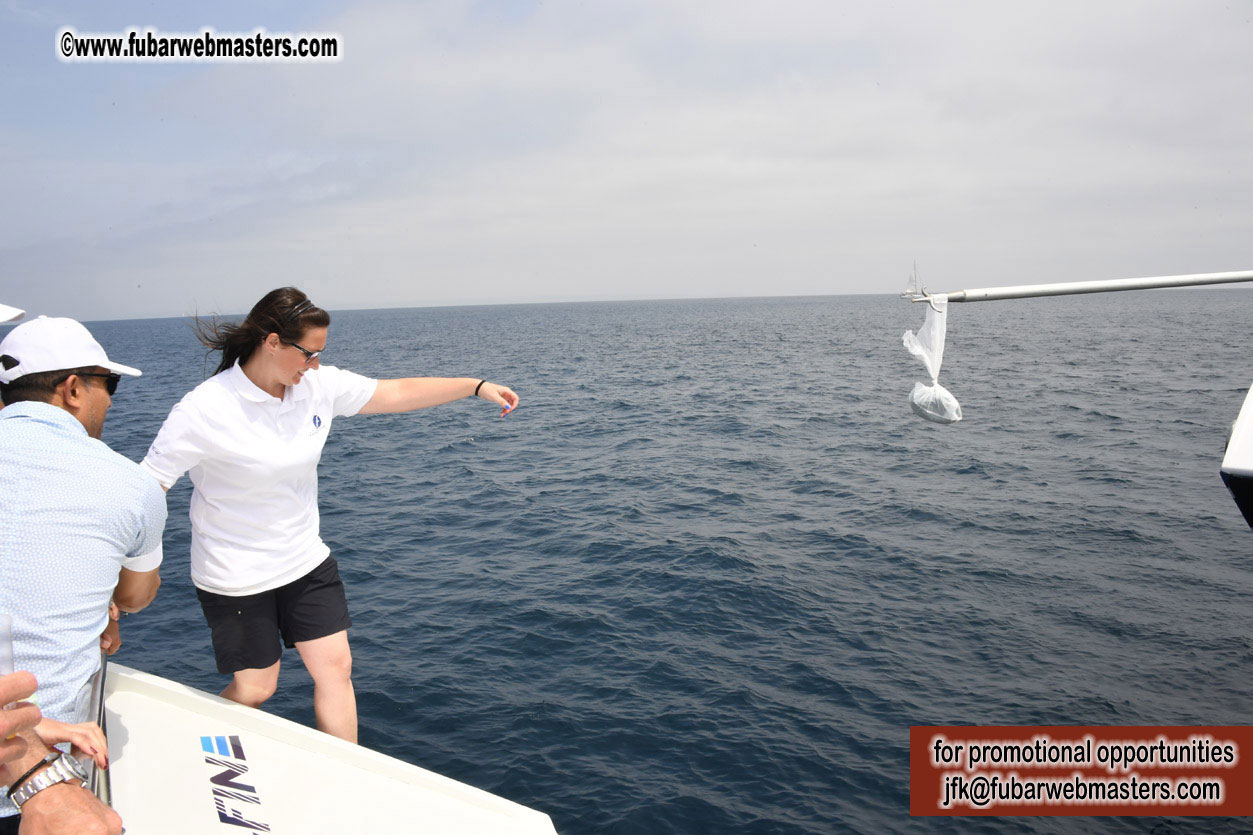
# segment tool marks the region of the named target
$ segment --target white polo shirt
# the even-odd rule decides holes
[[[312,369],[279,400],[256,386],[238,364],[198,385],[172,409],[141,465],[168,489],[187,471],[194,486],[190,509],[192,527],[191,574],[196,587],[222,595],[241,596],[276,588],[303,576],[323,561],[330,552],[319,536],[317,466],[334,417],[355,415],[373,397],[378,381],[330,366]]]

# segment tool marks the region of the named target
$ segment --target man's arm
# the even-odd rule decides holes
[[[150,604],[154,599],[160,584],[159,568],[148,571],[133,571],[121,567],[117,585],[112,599],[122,611],[130,613],[138,612]]]
[[[101,636],[100,649],[111,656],[121,648],[122,643],[118,621],[121,610],[130,613],[139,612],[153,601],[160,585],[159,567],[146,571],[133,571],[122,567],[119,572],[119,579],[110,605],[105,629]]]
[[[94,796],[88,789],[61,782],[37,793],[22,806],[21,835],[121,835],[121,817]],[[33,731],[24,731],[19,734],[27,743],[27,752],[20,760],[9,764],[10,773],[18,777],[52,751]]]

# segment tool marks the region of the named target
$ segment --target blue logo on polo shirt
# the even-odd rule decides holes
[[[320,416],[315,414],[312,419],[315,428],[320,428],[322,422]]]

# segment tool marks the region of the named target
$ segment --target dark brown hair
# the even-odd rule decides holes
[[[236,362],[245,363],[271,332],[288,342],[298,342],[308,328],[329,326],[331,319],[329,313],[313,304],[303,292],[293,287],[283,287],[271,291],[259,300],[242,323],[224,322],[215,317],[207,322],[196,317],[194,325],[197,337],[208,349],[222,351],[222,358],[214,374],[230,369]]]

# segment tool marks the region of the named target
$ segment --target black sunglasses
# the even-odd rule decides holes
[[[306,364],[312,364],[320,355],[324,351],[311,351],[294,342],[280,339],[282,343],[298,349],[305,357]]]
[[[83,377],[96,377],[106,379],[105,385],[107,392],[112,397],[116,392],[121,375],[116,373],[94,373],[84,372],[82,373],[77,373],[76,376]]]

